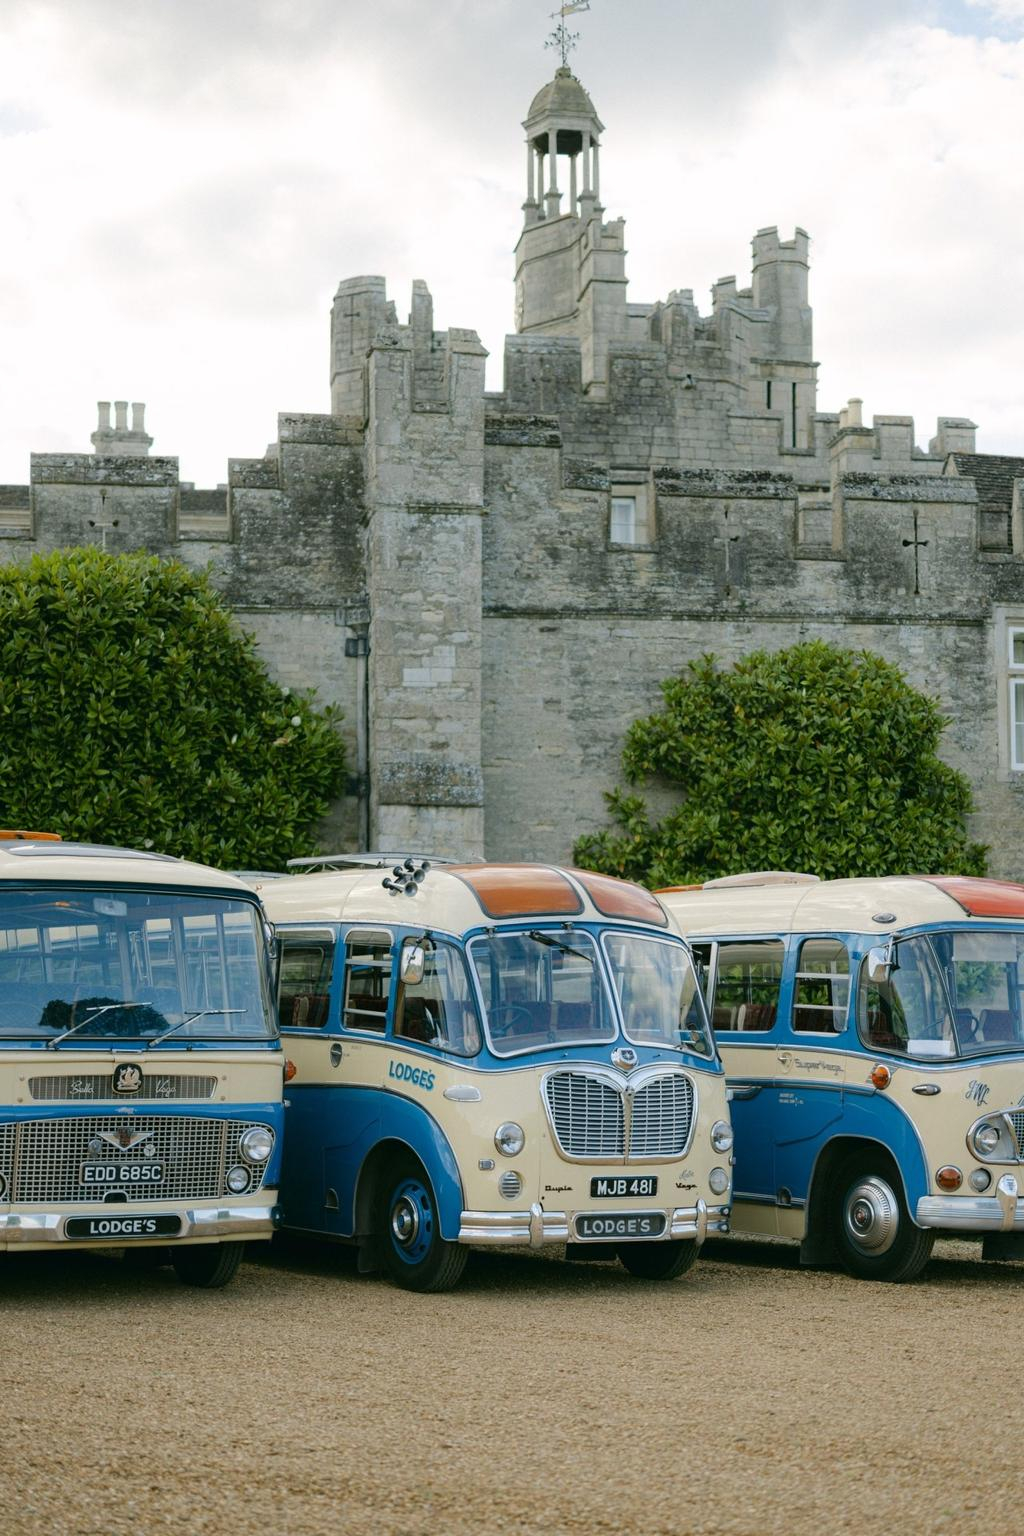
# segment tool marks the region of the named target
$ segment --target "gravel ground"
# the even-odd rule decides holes
[[[475,1255],[460,1290],[440,1297],[413,1296],[356,1273],[350,1252],[322,1247],[257,1251],[230,1289],[209,1294],[179,1287],[170,1269],[136,1273],[113,1254],[0,1258],[4,1393],[0,1409],[0,1522],[5,1536],[207,1536],[297,1536],[537,1533],[675,1533],[961,1532],[1015,1527],[1022,1481],[1017,1397],[1024,1266],[983,1265],[971,1245],[942,1245],[922,1280],[908,1288],[855,1282],[837,1273],[801,1272],[788,1245],[718,1240],[687,1278],[656,1286],[635,1281],[613,1264],[575,1265],[515,1250]]]

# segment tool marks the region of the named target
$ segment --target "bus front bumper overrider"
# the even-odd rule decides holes
[[[534,1249],[550,1243],[579,1241],[574,1228],[576,1215],[593,1213],[546,1211],[536,1202],[528,1210],[496,1211],[462,1211],[457,1242],[475,1245],[527,1244]],[[729,1231],[730,1206],[709,1206],[699,1199],[694,1207],[677,1208],[666,1212],[666,1228],[659,1236],[640,1239],[644,1241],[658,1241],[693,1238],[701,1245],[708,1233],[725,1233]],[[617,1236],[615,1242],[635,1240]]]
[[[180,1216],[181,1229],[178,1233],[151,1239],[125,1238],[119,1243],[111,1238],[92,1240],[109,1247],[142,1246],[151,1243],[174,1245],[186,1239],[212,1241],[228,1238],[255,1240],[270,1238],[280,1223],[280,1207],[276,1206],[224,1206],[159,1212]],[[64,1243],[71,1247],[88,1247],[91,1239],[65,1237],[64,1228],[69,1212],[0,1212],[0,1250],[18,1244]],[[126,1217],[147,1216],[153,1211],[124,1205],[105,1207],[105,1214]],[[96,1216],[97,1212],[93,1210],[76,1214]]]
[[[924,1196],[917,1201],[916,1221],[919,1226],[954,1231],[981,1232],[1024,1232],[1024,1199],[1020,1195],[1018,1180],[1015,1175],[1002,1175],[997,1184],[995,1194],[990,1196]]]

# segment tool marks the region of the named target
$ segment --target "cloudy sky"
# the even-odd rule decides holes
[[[259,456],[275,435],[278,410],[328,410],[328,311],[339,278],[382,272],[404,317],[412,278],[425,277],[434,295],[436,324],[476,327],[490,351],[490,387],[500,388],[502,337],[513,325],[512,257],[526,188],[521,118],[557,62],[543,46],[556,0],[0,0],[0,483],[25,483],[31,451],[88,450],[97,398],[145,399],[155,452],[179,455],[183,476],[209,486],[225,479],[228,456]],[[749,282],[750,236],[762,225],[809,229],[822,410],[861,395],[870,414],[914,414],[923,447],[939,414],[972,416],[983,452],[1024,452],[1024,0],[592,0],[592,11],[572,19],[582,37],[572,63],[605,121],[601,187],[608,214],[626,216],[631,301],[648,301],[689,286],[706,312],[711,282],[730,272]]]

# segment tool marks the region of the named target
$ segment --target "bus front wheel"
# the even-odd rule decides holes
[[[171,1262],[178,1278],[183,1283],[197,1288],[216,1289],[226,1286],[234,1277],[242,1260],[244,1245],[240,1242],[226,1243],[206,1243],[171,1250]]]
[[[912,1222],[895,1165],[882,1154],[871,1155],[857,1154],[845,1161],[837,1171],[832,1184],[831,1215],[834,1238],[841,1264],[853,1277],[898,1283],[916,1279],[929,1260],[934,1242],[934,1232],[918,1228]]]
[[[453,1288],[462,1276],[468,1256],[466,1248],[442,1238],[436,1201],[428,1177],[419,1165],[410,1161],[395,1165],[382,1182],[381,1218],[379,1224],[384,1267],[390,1278],[402,1288],[423,1293],[435,1293]]]
[[[683,1239],[657,1242],[622,1244],[618,1249],[619,1260],[630,1274],[638,1278],[650,1280],[670,1280],[682,1275],[692,1268],[698,1256],[700,1246],[693,1240]]]

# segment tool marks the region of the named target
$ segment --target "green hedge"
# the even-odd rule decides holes
[[[29,565],[0,567],[0,813],[6,826],[58,831],[66,838],[148,848],[225,867],[279,868],[288,857],[313,851],[311,827],[344,781],[344,749],[337,731],[338,711],[318,708],[312,695],[279,687],[203,573],[145,555],[113,555],[88,547],[34,557]]]
[[[936,751],[946,722],[934,700],[910,687],[896,667],[873,654],[810,641],[779,652],[752,654],[727,671],[709,655],[689,664],[681,676],[663,682],[664,709],[632,724],[626,739],[622,762],[627,782],[668,781],[682,798],[663,820],[653,823],[642,796],[615,790],[605,796],[617,828],[579,839],[574,852],[579,864],[652,885],[685,884],[749,870],[792,869],[832,877],[918,872],[984,874],[986,848],[968,841],[963,820],[973,807],[966,778],[939,759]]]

